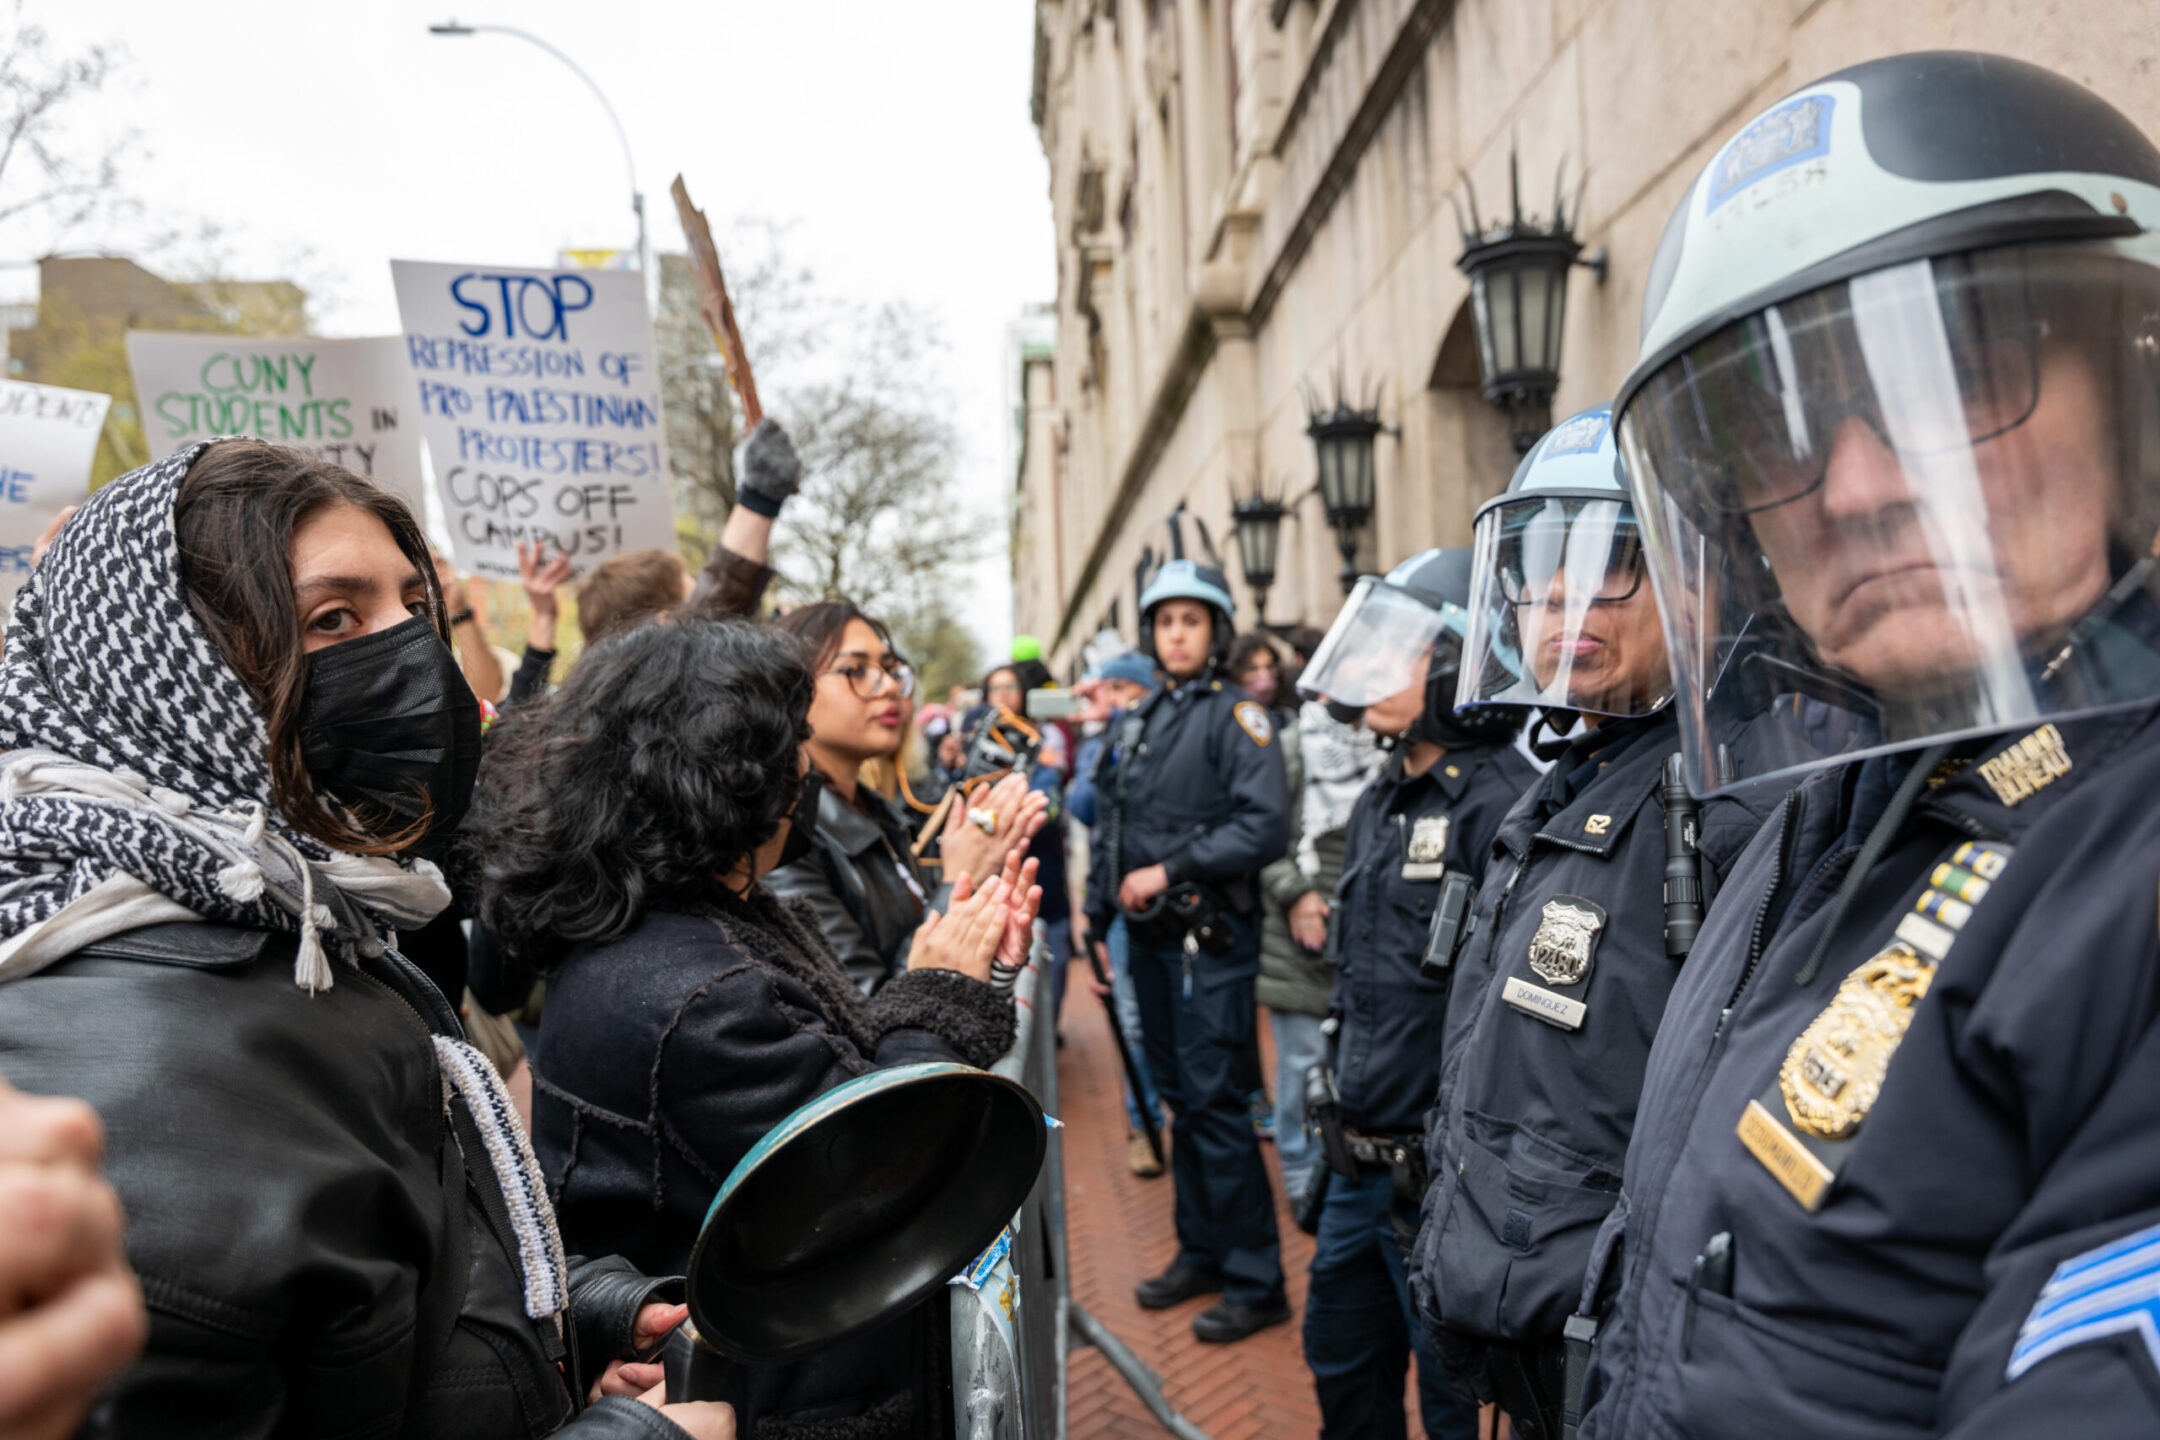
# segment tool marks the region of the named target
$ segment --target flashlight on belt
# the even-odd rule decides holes
[[[1699,850],[1699,805],[1686,786],[1682,753],[1674,752],[1665,763],[1662,792],[1666,853],[1663,883],[1665,915],[1664,938],[1667,955],[1676,960],[1684,959],[1692,949],[1704,918],[1703,888]]]

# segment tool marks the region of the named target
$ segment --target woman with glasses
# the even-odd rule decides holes
[[[775,623],[796,637],[813,663],[815,690],[809,714],[811,736],[806,746],[818,787],[818,831],[812,853],[774,871],[768,882],[782,898],[800,898],[812,907],[819,929],[857,986],[866,995],[906,969],[910,941],[939,885],[914,859],[912,834],[899,808],[860,780],[865,763],[898,755],[918,684],[913,668],[897,653],[887,628],[845,600],[829,600],[794,609]],[[955,806],[940,844],[945,880],[993,874],[1040,823],[1047,801],[1027,795],[1025,780],[1000,785],[974,807]]]
[[[1615,1198],[1648,1052],[1686,949],[1665,902],[1671,853],[1664,816],[1666,765],[1680,746],[1666,646],[1605,408],[1565,420],[1532,449],[1506,492],[1477,516],[1469,626],[1456,700],[1473,714],[1492,705],[1539,707],[1553,732],[1580,731],[1539,749],[1554,766],[1508,813],[1485,865],[1473,923],[1457,955],[1427,948],[1427,973],[1453,971],[1441,1051],[1439,1103],[1426,1120],[1432,1173],[1412,1272],[1422,1316],[1453,1378],[1511,1415],[1522,1440],[1558,1440],[1565,1323],[1575,1308],[1592,1241]],[[1704,904],[1777,798],[1704,802],[1686,866]]]

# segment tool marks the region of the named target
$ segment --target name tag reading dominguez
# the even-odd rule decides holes
[[[1578,1030],[1582,1025],[1588,1011],[1585,1004],[1532,984],[1518,977],[1509,977],[1504,986],[1502,998],[1508,1004],[1538,1019],[1567,1030]]]

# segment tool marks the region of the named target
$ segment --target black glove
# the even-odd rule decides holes
[[[744,451],[742,469],[737,488],[737,500],[754,513],[769,518],[776,517],[785,501],[799,489],[802,466],[789,437],[777,421],[766,417],[752,431]]]

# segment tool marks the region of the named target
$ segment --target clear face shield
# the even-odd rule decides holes
[[[1457,694],[1458,708],[1486,705],[1555,708],[1622,716],[1649,714],[1670,700],[1671,686],[1655,604],[1645,578],[1641,537],[1626,499],[1584,492],[1528,492],[1487,505],[1476,521],[1471,622]]]
[[[1927,743],[2043,724],[2053,718],[2160,698],[2160,610],[2154,610],[2151,561],[2160,519],[2160,271],[2126,253],[2112,244],[2022,247],[1910,262],[1829,285],[1743,318],[1676,356],[1630,398],[1618,434],[1637,494],[1654,585],[1664,605],[1692,780],[1703,791]]]
[[[1343,709],[1363,709],[1425,681],[1433,646],[1445,629],[1460,635],[1466,619],[1458,606],[1435,606],[1369,575],[1359,580],[1299,679],[1299,695]]]

